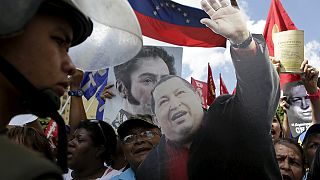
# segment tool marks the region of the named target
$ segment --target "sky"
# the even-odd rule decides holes
[[[221,73],[223,80],[231,94],[235,87],[236,81],[234,70],[231,60],[230,54],[229,43],[228,43],[226,48],[206,48],[184,47],[182,65],[182,77],[190,81],[190,77],[207,82],[207,63],[209,62],[212,69],[217,94],[220,94],[219,87],[219,73]],[[291,19],[299,30],[304,30],[305,46],[305,58],[309,60],[309,64],[319,69],[320,69],[320,31],[319,33],[320,25],[318,19],[320,16],[320,0],[281,0],[281,2]],[[246,18],[248,27],[251,32],[254,33],[262,34],[264,29],[266,19],[270,8],[271,0],[238,0],[238,3]],[[200,0],[172,0],[178,3],[189,6],[200,8]],[[144,37],[144,45],[157,45],[172,46],[172,45],[154,40],[146,37]]]

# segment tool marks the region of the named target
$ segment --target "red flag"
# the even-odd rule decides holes
[[[235,87],[232,93],[232,95],[236,95],[236,89]]]
[[[216,97],[215,89],[216,89],[213,79],[211,67],[210,66],[208,62],[208,72],[207,83],[208,87],[207,100],[207,105],[210,106],[213,102]]]
[[[266,22],[265,28],[263,34],[269,49],[269,54],[274,57],[274,46],[272,38],[272,35],[275,33],[288,30],[297,30],[297,29],[280,2],[280,0],[272,0],[268,16]]]
[[[297,30],[296,26],[294,24],[283,7],[280,1],[281,0],[272,0],[268,16],[266,22],[265,28],[263,34],[267,44],[269,51],[270,56],[274,56],[274,46],[272,38],[273,34],[279,32],[289,30]],[[289,82],[301,80],[301,79],[300,75],[296,74],[287,74],[281,73],[280,76],[280,87],[282,88],[284,84],[288,83]]]
[[[207,109],[207,96],[208,88],[207,83],[197,80],[195,80],[195,79],[191,77],[191,83],[196,90],[201,94],[202,104],[203,108]]]
[[[220,95],[226,94],[230,94],[229,93],[226,86],[223,81],[222,79],[221,72],[220,75]]]
[[[200,19],[204,18],[209,16],[203,11],[199,9],[182,5],[172,1],[154,0],[128,0],[136,15],[140,24],[143,35],[161,41],[173,44],[185,46],[198,47],[226,47],[226,39],[220,35],[214,33],[208,28],[204,25],[200,23]]]

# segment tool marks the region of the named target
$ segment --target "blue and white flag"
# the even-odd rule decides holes
[[[97,71],[89,72],[85,72],[84,75],[83,81],[82,81],[80,86],[81,88],[84,92],[84,97],[88,100],[96,93],[98,89],[106,80],[108,76],[108,68],[106,69],[99,70]],[[103,86],[102,90],[104,88]]]
[[[99,120],[103,120],[104,107],[105,101],[105,100],[101,98],[101,94],[103,91],[103,90],[107,84],[108,80],[107,77],[104,82],[102,84],[98,90],[98,91],[95,96],[98,102],[98,104],[96,114],[96,119]]]

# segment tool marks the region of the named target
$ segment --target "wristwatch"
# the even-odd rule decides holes
[[[309,94],[307,94],[310,100],[315,100],[320,99],[320,89],[318,88],[316,92],[311,94],[307,93]]]
[[[252,35],[249,31],[249,37],[245,40],[242,42],[238,44],[234,43],[231,41],[230,42],[231,46],[234,48],[247,48],[251,43],[253,39]]]
[[[68,91],[68,95],[70,96],[73,96],[80,97],[84,95],[84,93],[82,89],[78,89],[76,90],[72,90]]]

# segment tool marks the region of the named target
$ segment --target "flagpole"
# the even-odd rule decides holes
[[[71,99],[71,95],[70,97],[69,95],[66,101],[66,102],[61,109],[60,111],[59,109],[59,114],[61,115],[65,110],[67,105]]]
[[[86,114],[88,112],[92,105],[96,97],[96,95],[99,91],[102,86],[103,85],[99,86],[97,90],[93,96],[90,98],[94,97],[91,101],[89,105],[86,109]]]

